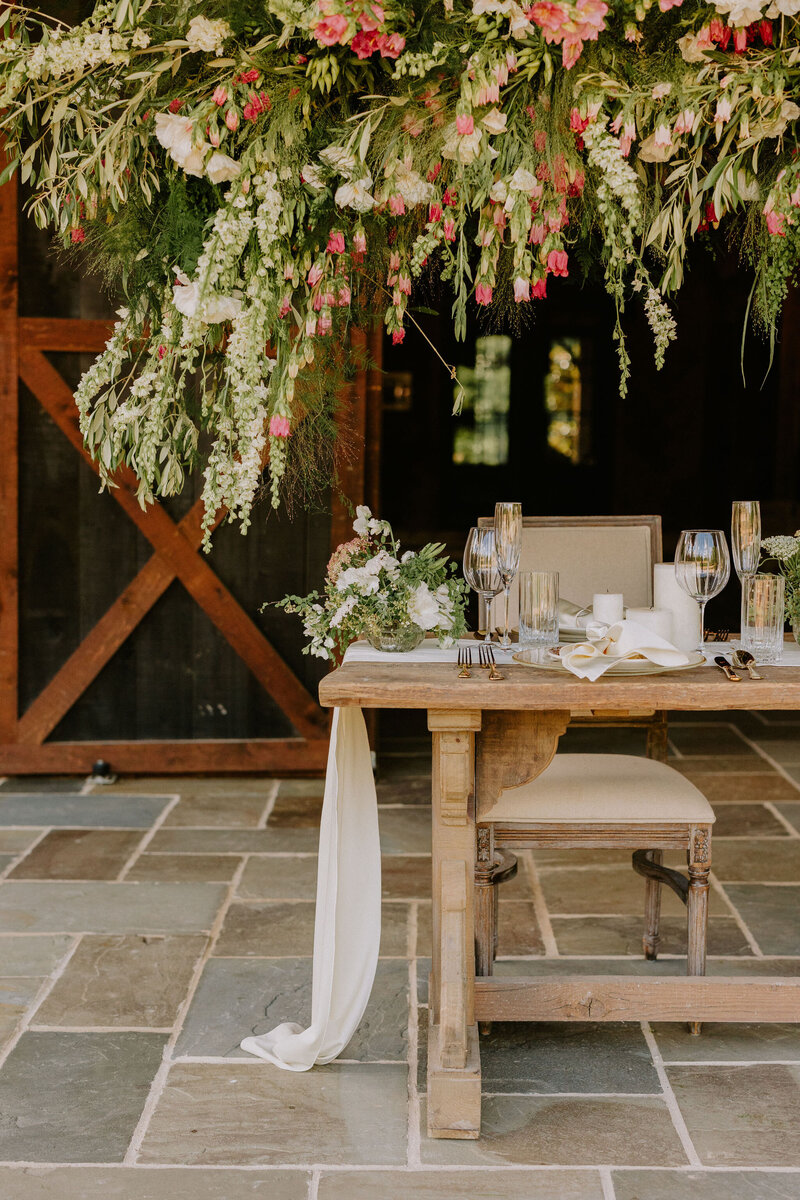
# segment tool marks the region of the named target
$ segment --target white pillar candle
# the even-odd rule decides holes
[[[623,619],[623,594],[601,593],[594,594],[592,607],[594,620],[609,625],[613,625]]]
[[[669,610],[660,608],[627,608],[627,619],[634,621],[645,628],[650,632],[668,641],[672,640],[672,614]]]
[[[653,589],[654,603],[657,608],[669,610],[672,617],[672,624],[670,640],[676,647],[685,652],[697,650],[701,636],[700,621],[699,603],[687,594],[677,580],[674,562],[654,563],[654,585]]]

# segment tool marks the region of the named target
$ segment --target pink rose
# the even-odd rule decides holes
[[[321,45],[330,46],[345,43],[347,39],[348,23],[347,18],[339,14],[332,14],[323,17],[313,28],[314,36]]]

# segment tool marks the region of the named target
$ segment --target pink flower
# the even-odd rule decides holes
[[[397,216],[405,214],[405,204],[402,195],[398,193],[393,193],[389,198],[389,207],[392,214]]]
[[[457,192],[448,188],[445,189],[443,197],[444,206],[453,207],[457,204]]]
[[[342,307],[350,306],[352,297],[349,285],[345,284],[340,289],[338,295],[338,305]]]
[[[620,152],[625,158],[629,155],[632,143],[636,139],[637,133],[634,119],[625,120],[622,136],[620,138]]]
[[[456,128],[458,135],[465,136],[471,135],[474,131],[474,119],[472,114],[464,114],[456,117]]]
[[[764,19],[759,24],[759,31],[762,42],[765,46],[773,45],[773,28],[771,20]]]
[[[397,33],[393,33],[384,41],[380,48],[381,57],[385,58],[396,59],[404,49],[405,45],[405,38]]]
[[[578,60],[583,48],[583,39],[573,36],[567,36],[563,38],[562,51],[562,62],[565,69],[570,70]]]
[[[674,7],[681,7],[683,0],[659,0],[659,7],[662,12],[668,11]]]
[[[283,299],[279,311],[279,317],[282,318],[288,315],[291,310],[291,293],[286,293]]]
[[[353,237],[353,249],[356,254],[364,254],[366,251],[366,238],[365,231],[363,229],[357,229]]]
[[[309,286],[314,287],[319,282],[322,277],[323,273],[321,266],[317,263],[315,263],[308,272],[307,279]]]
[[[290,420],[285,416],[277,414],[273,414],[270,419],[269,426],[269,433],[271,437],[288,438],[290,434]]]
[[[539,245],[543,243],[546,235],[546,228],[543,222],[534,222],[531,226],[529,237],[529,241],[530,243]]]
[[[392,334],[392,341],[393,345],[397,345],[401,344],[404,340],[405,336],[405,330],[401,328],[393,331]]]
[[[239,116],[233,109],[229,109],[225,116],[225,123],[228,129],[233,132],[238,128],[239,122]]]
[[[313,28],[314,36],[321,45],[330,46],[338,44],[343,44],[347,41],[348,23],[346,16],[338,14],[323,16]]]
[[[350,48],[361,60],[369,58],[372,54],[381,49],[382,44],[385,40],[385,35],[381,35],[376,32],[360,30],[354,37],[350,44]]]
[[[85,240],[85,232],[83,228],[79,227],[71,229],[70,233],[71,243],[76,244],[83,243]]]
[[[790,196],[790,202],[792,206],[796,207],[800,207],[800,182],[796,187],[794,192]]]
[[[170,103],[168,107],[169,112],[174,114],[179,112],[184,103],[183,99],[175,98]]]
[[[548,254],[547,261],[547,269],[552,275],[566,277],[568,274],[568,257],[566,252],[562,250],[553,250]]]
[[[441,205],[437,202],[432,202],[429,207],[429,223],[436,223],[441,221],[443,213]]]
[[[519,303],[530,300],[530,281],[522,277],[517,277],[514,282],[514,294],[515,302]]]
[[[587,118],[582,117],[579,110],[574,106],[570,115],[570,127],[572,131],[579,133],[583,133],[588,126],[589,122]]]
[[[158,357],[161,362],[165,356],[167,351],[165,345],[161,344],[158,349]]]
[[[345,240],[343,232],[339,230],[335,230],[330,233],[327,245],[327,252],[335,254],[341,254],[345,252]]]
[[[409,295],[411,294],[411,281],[410,276],[401,273],[398,277],[397,286],[399,291],[404,294]]]
[[[546,298],[546,276],[540,276],[533,281],[531,289],[531,297],[537,299]]]
[[[725,124],[730,119],[732,110],[731,103],[728,97],[722,96],[717,102],[714,118],[714,124]]]
[[[733,39],[734,50],[737,54],[744,53],[747,47],[747,28],[738,28],[734,30]]]
[[[785,218],[784,214],[770,210],[769,212],[765,212],[766,222],[768,232],[772,235],[785,236],[785,231],[784,226]]]
[[[212,94],[212,100],[215,105],[219,107],[225,104],[228,98],[227,90],[223,85],[217,86]]]
[[[254,68],[241,73],[235,77],[234,82],[238,83],[247,84],[256,82],[259,77],[259,71]]]
[[[456,236],[454,220],[446,219],[443,223],[443,232],[444,240],[448,242],[454,241]]]
[[[317,331],[320,336],[327,336],[330,332],[332,328],[332,320],[330,310],[326,308],[320,314],[317,324]]]
[[[372,4],[366,6],[358,17],[358,23],[362,29],[370,31],[377,29],[380,24],[384,22],[385,18],[385,13],[382,7],[377,4]]]
[[[534,133],[534,146],[537,151],[541,153],[545,150],[547,142],[547,133],[543,130],[536,130]]]
[[[561,5],[550,0],[542,0],[527,11],[527,17],[546,32],[556,33],[568,19],[567,10]]]
[[[219,147],[220,143],[220,136],[217,130],[206,131],[209,139],[210,144],[214,147]]]
[[[475,296],[477,304],[485,306],[491,304],[492,300],[493,291],[490,285],[483,283],[478,283],[475,289]]]

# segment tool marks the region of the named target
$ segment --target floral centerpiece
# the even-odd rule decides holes
[[[800,643],[800,529],[793,535],[776,535],[763,540],[762,547],[766,554],[762,556],[761,566],[774,562],[785,579],[785,618],[790,622],[795,639]]]
[[[310,640],[303,653],[332,660],[353,641],[364,635],[377,650],[413,650],[428,631],[436,634],[440,645],[449,646],[466,631],[464,611],[466,585],[456,574],[456,564],[448,560],[442,543],[429,543],[420,550],[402,552],[389,523],[373,517],[368,507],[358,506],[353,527],[357,537],[337,547],[328,564],[323,597],[316,590],[305,597],[288,596],[277,605],[302,616],[305,634]]]
[[[773,340],[788,282],[800,261],[800,105],[800,0],[440,0],[418,4],[397,0],[207,0],[200,15],[191,0],[101,0],[76,28],[19,4],[3,5],[0,21],[0,121],[7,160],[0,182],[19,172],[34,219],[105,275],[125,303],[107,348],[81,382],[76,395],[84,439],[108,479],[122,462],[137,472],[142,502],[181,490],[188,468],[203,464],[206,539],[222,507],[246,529],[266,464],[274,505],[292,468],[308,472],[317,461],[328,484],[330,459],[316,444],[335,437],[331,355],[365,311],[380,313],[395,344],[406,336],[410,298],[430,277],[450,282],[455,331],[463,336],[469,304],[505,311],[543,302],[554,280],[599,266],[618,309],[616,332],[623,388],[630,369],[620,316],[631,297],[643,303],[660,365],[677,329],[666,300],[682,283],[689,244],[722,240],[739,250],[754,280],[750,312]]]

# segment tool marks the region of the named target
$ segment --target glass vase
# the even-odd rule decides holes
[[[424,630],[412,622],[396,623],[376,624],[365,631],[367,639],[372,647],[379,651],[390,652],[406,652],[414,649],[420,644],[424,637]]]

